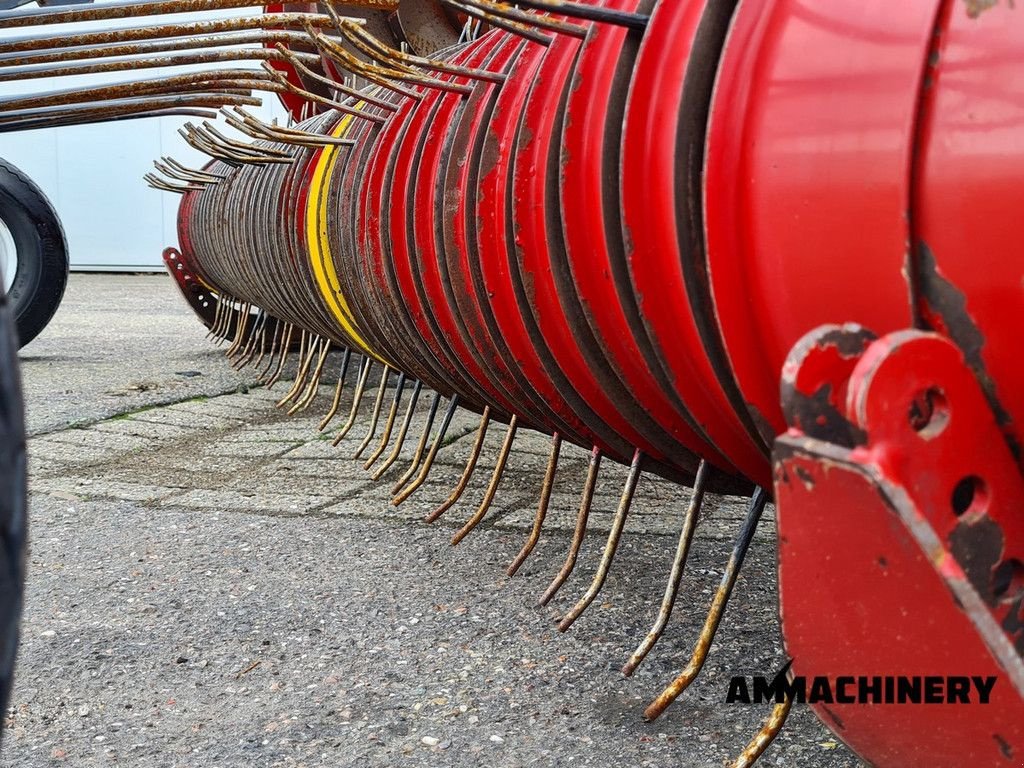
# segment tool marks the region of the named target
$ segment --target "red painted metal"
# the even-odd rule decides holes
[[[1024,751],[1024,571],[1024,542],[1024,484],[976,379],[955,344],[937,335],[905,330],[872,342],[860,329],[826,327],[800,341],[786,365],[783,405],[792,429],[777,440],[774,452],[775,495],[778,506],[780,597],[785,644],[796,675],[938,676],[955,675],[997,676],[990,704],[968,704],[814,705],[819,716],[861,756],[875,765],[1015,765]]]

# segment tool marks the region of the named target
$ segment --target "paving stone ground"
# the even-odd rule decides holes
[[[250,379],[236,392],[141,407],[115,416],[72,420],[79,426],[40,433],[30,440],[31,550],[22,647],[0,766],[110,765],[227,768],[238,766],[722,766],[743,747],[768,713],[767,707],[724,704],[729,676],[772,673],[782,663],[774,580],[774,527],[770,508],[758,531],[719,635],[699,681],[655,724],[641,721],[642,708],[684,665],[744,514],[744,500],[711,495],[705,502],[677,608],[664,638],[632,679],[617,672],[655,617],[689,491],[646,475],[642,478],[608,582],[590,609],[567,634],[556,631],[555,620],[581,595],[596,568],[627,469],[605,461],[579,562],[572,577],[548,608],[536,601],[562,563],[572,532],[589,454],[564,445],[545,527],[535,552],[512,579],[504,571],[529,533],[550,448],[550,438],[523,430],[518,435],[492,509],[481,525],[456,548],[448,542],[481,500],[506,428],[496,423],[488,430],[479,465],[462,500],[432,527],[421,521],[456,483],[475,437],[478,416],[460,410],[427,481],[405,504],[390,506],[388,488],[406,467],[430,402],[423,394],[400,460],[376,483],[351,455],[367,430],[368,393],[360,420],[338,448],[330,442],[341,417],[323,434],[316,429],[333,391],[326,385],[308,410],[290,417],[273,405],[289,386],[253,387]],[[835,768],[860,765],[804,708],[797,707],[763,764]],[[44,419],[46,379],[33,369],[33,410]]]

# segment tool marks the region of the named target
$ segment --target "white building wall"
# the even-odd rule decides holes
[[[165,247],[177,245],[176,218],[179,195],[150,189],[141,177],[153,169],[152,160],[168,154],[191,168],[203,165],[209,158],[186,144],[176,130],[191,118],[163,117],[93,125],[73,126],[13,133],[0,133],[0,157],[19,167],[48,194],[62,220],[69,243],[72,268],[83,270],[162,270],[161,252]],[[36,79],[10,83],[0,82],[0,97],[105,83],[148,78],[205,68],[259,67],[257,62],[235,62],[191,67],[140,70],[52,79]],[[175,23],[259,12],[256,8],[198,14],[184,14],[88,24],[12,29],[0,33],[6,37],[116,26],[140,26],[158,23]],[[274,94],[257,94],[265,103],[252,111],[268,120],[276,117],[284,123],[287,115]],[[236,136],[221,120],[217,128]]]

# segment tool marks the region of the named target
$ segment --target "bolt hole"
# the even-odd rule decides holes
[[[984,512],[988,502],[988,491],[987,486],[981,478],[973,475],[969,475],[961,479],[954,488],[951,497],[951,504],[955,515],[959,517],[968,512],[979,514]]]
[[[1024,596],[1024,563],[1015,558],[1009,558],[998,565],[992,575],[992,590],[994,598],[1007,603],[1013,602]]]
[[[908,419],[913,429],[924,439],[929,440],[939,435],[948,425],[950,414],[948,403],[941,389],[937,387],[932,387],[916,394],[912,400],[908,412]]]

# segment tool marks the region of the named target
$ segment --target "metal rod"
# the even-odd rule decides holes
[[[568,578],[575,566],[585,533],[594,494],[602,456],[599,448],[595,446],[591,452],[587,475],[583,488],[579,510],[572,540],[563,565],[559,572],[538,601],[541,606],[547,605]]]
[[[697,678],[702,668],[726,607],[745,557],[768,498],[766,491],[758,486],[750,500],[746,518],[735,543],[723,576],[712,602],[703,627],[690,659],[683,671],[645,710],[644,717],[649,721],[655,719]]]
[[[639,31],[645,30],[649,20],[648,16],[603,7],[584,2],[573,2],[569,0],[512,0],[516,5],[535,10],[547,11],[564,16],[602,23],[608,23],[625,27]]]
[[[398,506],[420,487],[426,479],[438,453],[443,444],[443,439],[449,427],[458,405],[458,395],[454,395],[449,403],[439,428],[436,434],[429,452],[415,480],[394,497],[390,503],[394,506]]]
[[[553,487],[562,441],[561,435],[555,431],[552,437],[552,445],[532,530],[527,540],[518,554],[507,568],[507,576],[513,576],[533,550],[539,540],[540,535],[547,512]]]
[[[391,436],[399,408],[407,377],[404,372],[399,374],[396,384],[395,391],[382,434],[381,439],[377,447],[364,464],[364,470],[369,470],[376,461],[383,453]]]
[[[366,436],[357,448],[353,456],[357,460],[369,445],[376,431],[388,382],[390,377],[391,370],[389,366],[385,365],[383,369],[377,393],[371,413],[371,417]]]
[[[367,355],[364,359],[354,394],[349,416],[347,420],[332,442],[332,446],[336,447],[351,429],[354,424],[366,384],[373,362],[372,358]]]
[[[465,468],[456,486],[445,501],[430,513],[424,517],[424,522],[431,523],[435,521],[457,502],[467,487],[471,476],[477,465],[490,420],[490,406],[486,406],[483,410],[480,423],[478,427],[476,437],[467,460]]]
[[[784,700],[774,706],[771,713],[761,728],[729,768],[751,768],[781,731],[790,712],[793,702],[792,698],[787,696]]]
[[[704,496],[706,482],[710,469],[706,461],[701,460],[695,478],[691,498],[684,519],[676,552],[657,618],[646,636],[623,667],[622,674],[630,676],[647,655],[661,636],[670,617],[673,608],[695,530]]]
[[[518,421],[517,415],[512,415],[504,441],[499,453],[495,467],[483,499],[476,512],[452,538],[451,545],[456,546],[480,523],[489,510],[494,498],[512,448],[513,441],[517,431]]]
[[[315,398],[318,391],[324,365],[331,348],[331,344],[329,340],[325,338],[322,342],[320,354],[316,365],[313,370],[305,392],[289,410],[286,415],[293,415],[308,408]]]
[[[334,395],[331,406],[327,413],[318,425],[318,431],[323,432],[338,411],[342,392],[348,368],[352,354],[352,350],[346,347],[343,357]]]
[[[414,386],[413,392],[404,418],[397,437],[394,448],[384,463],[371,476],[373,480],[378,480],[398,459],[412,421],[419,395],[422,389],[422,382],[417,380]]]
[[[418,469],[423,458],[429,436],[439,405],[441,397],[440,393],[435,393],[423,430],[411,463],[406,471],[393,486],[391,492],[393,496],[401,490]]]
[[[576,604],[561,620],[558,625],[558,630],[565,633],[584,611],[588,608],[602,588],[619,543],[634,493],[642,473],[643,453],[637,448],[634,455],[627,478],[600,563],[589,588]]]

